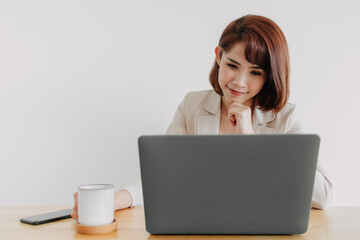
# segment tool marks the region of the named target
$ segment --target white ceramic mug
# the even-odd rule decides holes
[[[113,222],[114,218],[114,186],[110,184],[91,184],[87,185],[83,185],[78,187],[79,192],[78,195],[78,218],[79,224],[84,225],[93,226],[109,224]]]

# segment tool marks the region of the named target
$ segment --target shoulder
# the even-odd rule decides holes
[[[220,107],[221,100],[221,96],[218,94],[213,90],[204,90],[202,91],[193,91],[186,94],[181,104],[182,108],[183,108],[185,113],[188,114],[196,116],[211,114],[215,114],[219,111]]]
[[[215,98],[221,97],[214,91],[212,90],[203,90],[201,91],[192,91],[186,94],[184,98],[185,105],[192,106],[192,108],[202,107],[202,106],[206,105],[207,102]]]
[[[189,92],[185,95],[185,99],[188,101],[198,101],[205,100],[215,91],[211,90],[204,90],[200,91],[193,91]]]
[[[296,109],[296,104],[291,103],[287,103],[283,109],[279,112],[276,114],[276,118],[291,118],[293,114],[297,112]]]
[[[277,113],[276,114],[274,110],[264,111],[260,110],[260,108],[258,107],[256,108],[255,115],[258,124],[266,123],[272,123],[281,122],[282,125],[284,121],[285,123],[292,115],[295,110],[296,106],[295,104],[287,103],[283,109],[282,109]]]
[[[277,113],[275,115],[274,111],[269,111],[263,112],[258,110],[255,115],[257,123],[260,125],[272,128],[275,130],[275,133],[301,133],[301,125],[297,114],[296,105],[291,103],[287,103],[283,109]]]
[[[276,118],[277,122],[285,127],[284,131],[287,133],[300,133],[302,128],[301,126],[297,108],[296,109],[296,104],[291,103],[287,103],[285,107],[279,112],[276,114]]]

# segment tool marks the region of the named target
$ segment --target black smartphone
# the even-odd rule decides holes
[[[46,223],[60,220],[64,219],[71,218],[71,214],[73,210],[74,209],[66,209],[58,211],[32,216],[31,216],[23,218],[20,219],[20,222],[33,225],[37,225]]]

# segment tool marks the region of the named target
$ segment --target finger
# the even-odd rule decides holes
[[[233,115],[229,113],[228,116],[228,120],[233,121],[235,120]]]
[[[236,120],[235,116],[234,115],[230,115],[228,118],[230,121],[233,127],[234,126],[235,126],[237,121]]]
[[[74,209],[73,207],[74,211],[77,211],[78,207],[78,192],[77,192],[75,193],[74,194]]]
[[[235,111],[239,110],[240,107],[237,103],[233,102],[235,103],[231,104],[228,110],[229,111]]]
[[[72,212],[71,215],[72,218],[77,220],[77,216],[76,212]]]
[[[231,103],[230,107],[233,106],[233,107],[242,106],[242,104],[238,102],[235,101]]]
[[[229,109],[228,114],[228,119],[231,121],[236,121],[238,113],[237,112],[235,109]]]
[[[78,212],[76,208],[76,211],[74,206],[73,211],[71,214],[71,217],[75,219],[78,219]]]

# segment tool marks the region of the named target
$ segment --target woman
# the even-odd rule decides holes
[[[194,92],[188,93],[176,111],[174,118],[168,129],[166,134],[262,134],[301,133],[301,126],[298,119],[295,105],[287,102],[289,97],[289,57],[286,39],[280,28],[271,20],[261,16],[247,15],[230,23],[225,29],[215,50],[215,62],[210,74],[210,80],[213,90]],[[332,185],[318,162],[312,201],[312,207],[326,210],[332,198]],[[141,183],[139,179],[115,194],[115,210],[142,204]],[[75,203],[73,217],[77,219],[77,193],[75,193]]]

